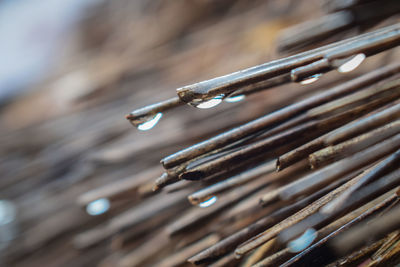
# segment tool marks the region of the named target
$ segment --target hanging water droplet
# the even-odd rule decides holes
[[[142,131],[146,131],[152,129],[159,121],[163,115],[162,113],[157,113],[154,117],[149,120],[138,125],[137,128]]]
[[[214,204],[215,204],[218,199],[217,196],[213,196],[208,199],[198,204],[199,207],[204,208],[208,207]]]
[[[110,202],[109,200],[105,198],[101,198],[94,201],[93,201],[87,205],[86,210],[86,212],[90,215],[94,216],[102,214],[106,212],[110,207]]]
[[[307,229],[300,237],[294,240],[289,242],[288,245],[289,250],[294,253],[297,253],[304,250],[305,249],[310,245],[311,245],[316,238],[317,237],[317,233],[315,229],[311,228],[312,229]]]
[[[365,60],[366,56],[365,54],[361,53],[356,55],[349,60],[344,63],[338,67],[338,71],[341,73],[346,73],[354,70],[355,69]]]
[[[245,95],[241,94],[243,95],[238,95],[230,97],[225,98],[224,101],[229,102],[227,103],[232,103],[239,102],[245,99]]]
[[[221,103],[224,96],[223,94],[218,96],[217,96],[212,99],[208,100],[198,104],[196,104],[196,107],[202,109],[206,109],[214,107]]]
[[[322,75],[323,74],[315,74],[299,82],[300,84],[305,85],[310,84],[318,80]]]

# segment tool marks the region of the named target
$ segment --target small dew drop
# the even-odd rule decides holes
[[[305,85],[310,84],[318,80],[322,75],[323,74],[315,74],[299,82],[300,84]]]
[[[208,207],[214,204],[215,204],[218,199],[217,196],[213,196],[208,199],[198,204],[199,207],[204,208]]]
[[[0,252],[8,246],[12,240],[16,238],[18,234],[17,215],[17,209],[16,205],[12,202],[7,200],[0,200]]]
[[[86,212],[90,215],[92,216],[96,216],[105,213],[110,208],[110,204],[109,200],[105,198],[100,198],[102,199],[98,199],[88,204],[86,208]]]
[[[15,220],[16,214],[16,209],[13,203],[9,201],[5,200],[0,200],[0,225],[4,225],[10,223]]]
[[[354,70],[355,69],[365,60],[366,56],[365,54],[361,53],[356,55],[346,62],[341,65],[338,69],[339,72],[342,73],[346,73]]]
[[[225,99],[224,100],[225,102],[232,103],[239,102],[245,99],[245,95],[236,95],[238,96],[228,97]]]
[[[291,252],[296,253],[302,251],[308,247],[310,245],[311,245],[317,236],[317,232],[312,228],[311,229],[307,229],[300,237],[294,240],[289,242],[288,247]]]
[[[196,107],[202,109],[208,109],[216,106],[221,103],[224,96],[225,95],[219,95],[214,98],[204,102],[197,104]]]
[[[137,128],[142,131],[146,131],[152,129],[159,121],[162,118],[163,114],[161,113],[157,113],[153,118],[145,122],[138,125]]]

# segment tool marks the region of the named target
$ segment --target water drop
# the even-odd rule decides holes
[[[0,251],[8,246],[13,239],[15,239],[18,234],[17,215],[17,210],[16,206],[13,202],[6,200],[0,200]]]
[[[225,99],[223,100],[229,103],[232,103],[239,102],[245,99],[245,95],[235,95],[237,96],[228,97]]]
[[[317,237],[317,233],[312,227],[311,229],[307,229],[300,237],[294,240],[289,242],[288,247],[291,252],[296,253],[297,253],[305,249],[310,245],[311,245],[316,238]]]
[[[0,200],[0,225],[4,225],[10,223],[15,220],[16,214],[16,210],[15,206],[12,202],[5,200]]]
[[[356,55],[346,62],[339,66],[338,71],[341,73],[346,73],[354,70],[355,69],[365,60],[366,56],[365,54],[361,53]]]
[[[137,128],[142,131],[146,131],[152,129],[158,122],[161,118],[163,114],[161,113],[157,113],[154,117],[149,120],[138,125]]]
[[[224,96],[223,94],[218,96],[217,96],[212,99],[205,101],[196,105],[197,108],[204,109],[208,109],[216,106],[221,103]]]
[[[216,203],[217,199],[218,199],[217,196],[213,196],[208,199],[198,204],[199,207],[204,208],[208,207]]]
[[[318,80],[322,75],[323,74],[315,74],[299,82],[300,84],[305,85],[310,84]]]
[[[86,212],[90,215],[94,216],[102,214],[106,212],[110,207],[110,202],[109,200],[105,198],[100,198],[102,199],[98,199],[88,204],[86,208]]]

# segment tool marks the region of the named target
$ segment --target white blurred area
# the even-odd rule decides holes
[[[2,0],[0,4],[0,57],[1,61],[0,68],[0,104],[28,89],[48,76],[62,56],[68,36],[73,32],[73,28],[77,26],[79,21],[83,19],[89,8],[91,8],[104,0]]]

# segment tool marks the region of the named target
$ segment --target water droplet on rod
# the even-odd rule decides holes
[[[213,196],[208,199],[198,204],[199,207],[204,208],[208,207],[214,204],[215,202],[216,204],[217,198],[218,200],[217,196]]]
[[[338,69],[339,72],[342,73],[346,73],[354,70],[355,69],[365,60],[366,56],[365,54],[361,53],[353,57],[349,60],[341,65]]]
[[[153,118],[145,122],[138,125],[137,128],[142,131],[146,131],[151,129],[158,123],[161,118],[163,114],[161,113],[157,113]]]
[[[86,212],[90,215],[94,216],[102,214],[106,212],[110,208],[110,204],[109,200],[105,198],[100,198],[102,199],[98,199],[88,204],[86,208]]]
[[[225,99],[224,100],[225,102],[232,103],[239,102],[245,99],[245,95],[238,95],[236,96],[228,97]]]
[[[202,109],[206,109],[214,107],[221,103],[224,96],[225,95],[221,95],[214,97],[214,98],[204,102],[197,104],[196,107]]]
[[[316,238],[317,236],[317,232],[312,227],[311,229],[307,229],[300,237],[288,243],[288,247],[291,252],[296,253],[301,251],[305,249],[310,245],[311,245]]]
[[[300,84],[305,85],[310,84],[318,80],[322,75],[323,74],[315,74],[299,82]]]

